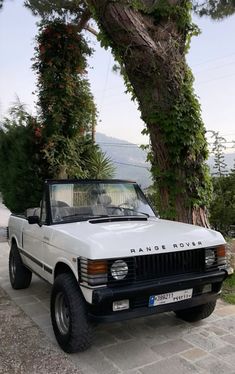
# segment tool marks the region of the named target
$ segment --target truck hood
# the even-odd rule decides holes
[[[197,226],[170,221],[160,219],[150,218],[148,220],[138,221],[107,222],[97,220],[95,224],[88,221],[56,225],[49,227],[52,229],[50,241],[50,244],[59,248],[64,249],[76,255],[92,259],[99,259],[138,256],[149,254],[170,252],[217,246],[225,243],[223,236],[219,233],[213,230],[207,229]]]

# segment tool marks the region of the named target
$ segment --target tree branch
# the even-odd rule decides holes
[[[95,29],[88,25],[87,25],[83,28],[86,30],[93,34],[93,35],[98,36],[98,33]]]
[[[79,23],[77,27],[78,31],[79,32],[80,32],[85,28],[87,27],[87,24],[92,15],[89,9],[85,9],[82,15]]]

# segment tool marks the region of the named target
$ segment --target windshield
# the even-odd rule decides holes
[[[50,206],[52,219],[53,223],[62,222],[69,222],[87,220],[94,218],[126,216],[143,216],[147,217],[155,215],[137,184],[125,182],[100,182],[96,181],[84,182],[79,181],[72,183],[64,183],[62,182],[49,185],[50,197]]]

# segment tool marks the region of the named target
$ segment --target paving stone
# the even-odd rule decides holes
[[[17,305],[21,306],[23,305],[34,304],[38,301],[36,297],[32,295],[28,295],[26,296],[22,295],[20,296],[12,297],[12,298],[15,302]]]
[[[207,338],[208,338],[210,334],[209,331],[205,330],[206,329],[201,329],[200,334],[201,335]]]
[[[172,339],[172,337],[175,337],[173,333],[170,337],[166,335],[161,335],[156,332],[155,333],[151,334],[148,333],[143,335],[141,338],[141,339],[145,345],[146,343],[146,345],[151,348],[156,345],[165,343]]]
[[[103,347],[107,346],[112,345],[118,342],[116,338],[108,332],[106,331],[95,331],[94,334],[94,339],[93,344],[97,347]]]
[[[132,339],[134,337],[129,333],[121,326],[122,327],[113,327],[115,328],[109,327],[108,330],[106,326],[106,331],[107,331],[119,341],[127,341]]]
[[[42,303],[38,302],[37,302],[33,304],[21,305],[21,307],[25,312],[26,313],[32,317],[37,317],[43,315],[48,314],[48,310],[44,307]]]
[[[160,343],[166,341],[166,340],[170,340],[176,338],[180,338],[184,335],[186,335],[190,334],[194,331],[194,327],[189,324],[185,324],[173,326],[168,326],[167,324],[163,326],[161,326],[159,327],[154,329],[154,335],[155,337],[159,337],[159,341]],[[164,338],[163,341],[160,339]]]
[[[220,349],[217,349],[212,352],[211,352],[214,356],[224,360],[227,363],[233,365],[234,371],[235,373],[235,351],[234,346],[230,345],[226,345],[226,346]]]
[[[4,287],[4,289],[12,299],[19,297],[25,296],[30,294],[31,296],[32,292],[30,291],[29,293],[29,289],[25,289],[21,290],[23,289],[17,290],[13,289],[10,284],[10,283],[9,279],[8,282]],[[2,287],[2,284],[1,285]]]
[[[77,364],[82,371],[88,374],[116,374],[121,373],[120,369],[110,360],[106,357],[104,355],[101,351],[94,347],[91,347],[88,351],[82,352],[75,354],[69,356],[74,363]]]
[[[225,345],[225,343],[216,336],[213,336],[211,335],[207,338],[200,334],[200,333],[196,333],[194,334],[190,334],[183,338],[185,339],[192,344],[193,344],[200,348],[204,349],[204,350],[209,352],[218,348],[223,348]]]
[[[215,360],[215,357],[211,355],[209,355],[209,356],[203,359],[196,362],[196,365],[203,369],[209,374],[230,374],[234,373],[234,369],[223,361],[218,360]]]
[[[172,326],[174,327],[178,325],[185,325],[186,323],[182,320],[176,317],[177,316],[173,313],[166,313],[162,314],[158,314],[151,316],[146,320],[146,324],[150,326],[151,328],[155,328],[158,329],[159,327],[166,326]]]
[[[188,349],[194,347],[189,343],[187,342],[182,339],[178,339],[174,340],[171,340],[165,343],[153,346],[152,349],[155,352],[159,355],[163,357],[168,357],[175,354],[188,350]]]
[[[152,365],[145,366],[144,368],[138,369],[144,374],[198,374],[203,372],[198,368],[194,366],[195,365],[188,362],[188,361],[180,357],[176,356],[163,360],[161,360],[156,363]]]
[[[139,340],[132,340],[132,341],[120,343],[107,348],[102,349],[102,351],[106,357],[114,362],[116,366],[123,370],[127,370],[137,368],[143,366],[152,362],[155,362],[161,358],[161,356],[154,352]]]
[[[226,335],[220,338],[222,339],[230,344],[235,345],[235,335],[234,335],[228,334],[230,335]]]
[[[216,326],[213,324],[208,324],[204,329],[203,327],[203,331],[205,329],[206,332],[213,333],[218,336],[222,336],[227,334],[227,331],[221,328]]]
[[[144,340],[145,344],[146,344],[151,347],[156,344],[162,343],[167,341],[168,339],[169,341],[169,336],[167,336],[167,330],[170,334],[170,338],[172,338],[172,333],[173,327],[170,327],[166,325],[164,326],[166,327],[162,326],[158,330],[154,329],[145,323],[140,320],[133,320],[131,321],[123,322],[123,324],[119,330],[123,331],[133,338],[142,339]],[[138,321],[138,323],[134,323],[137,322]]]
[[[235,316],[229,316],[226,318],[222,318],[220,321],[220,325],[219,327],[229,332],[230,333],[231,333],[235,334]],[[229,309],[229,306],[228,307]]]
[[[220,308],[219,309],[215,311],[215,314],[222,317],[230,315],[235,315],[235,305],[231,305],[227,306]]]
[[[45,314],[38,316],[31,317],[36,324],[41,328],[45,328],[46,330],[46,328],[51,327],[51,320],[50,315],[49,313],[45,313]]]
[[[41,299],[37,298],[37,300],[41,301],[40,302],[46,310],[50,313],[50,302],[46,301],[43,300],[45,299]]]
[[[182,356],[188,360],[192,361],[193,362],[199,359],[200,359],[208,354],[207,352],[199,348],[193,348],[189,350],[181,353],[181,357]]]
[[[216,309],[216,310],[222,308],[226,306],[228,306],[228,305],[224,300],[219,298],[218,300],[217,298]]]

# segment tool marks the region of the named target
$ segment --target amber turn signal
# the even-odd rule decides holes
[[[217,257],[225,257],[226,255],[226,249],[225,245],[221,245],[217,247]]]
[[[87,274],[90,275],[94,275],[103,274],[107,273],[107,269],[108,269],[107,265],[107,261],[103,260],[88,260],[87,267]]]

